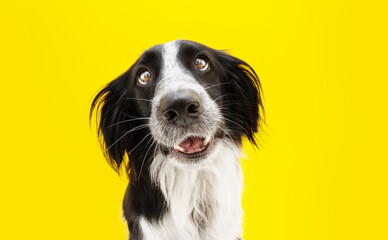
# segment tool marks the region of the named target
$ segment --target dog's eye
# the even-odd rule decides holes
[[[139,83],[145,85],[143,84],[147,84],[150,81],[151,77],[151,73],[147,70],[142,70],[144,71],[141,71],[138,77],[138,81]]]
[[[202,71],[204,71],[208,69],[209,67],[209,65],[207,61],[202,58],[198,58],[195,60],[195,64],[198,69]]]

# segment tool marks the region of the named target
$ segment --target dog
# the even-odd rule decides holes
[[[176,40],[147,49],[126,72],[108,84],[97,94],[92,103],[90,117],[96,116],[97,131],[104,154],[112,168],[119,173],[124,169],[129,178],[129,184],[125,193],[123,204],[123,213],[128,225],[131,240],[234,240],[241,239],[242,210],[241,203],[243,176],[239,161],[243,138],[247,139],[253,144],[257,146],[256,136],[262,127],[264,111],[262,99],[262,89],[257,75],[249,64],[223,51],[216,50],[195,42],[186,40]]]

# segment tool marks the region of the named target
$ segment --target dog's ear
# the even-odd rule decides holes
[[[129,89],[129,71],[128,71],[111,82],[100,91],[93,100],[90,112],[90,121],[92,118],[94,112],[95,114],[96,122],[98,130],[98,139],[99,137],[101,147],[108,162],[115,171],[119,173],[120,166],[121,166],[131,139],[129,132],[133,127],[130,121],[128,121],[128,115],[137,116],[136,106],[130,107],[130,101],[128,100],[130,96]],[[128,168],[129,164],[125,167]]]
[[[245,62],[222,51],[218,51],[216,56],[223,69],[223,81],[227,83],[224,88],[227,94],[225,98],[222,99],[222,105],[227,109],[224,116],[226,118],[225,123],[229,130],[241,141],[241,137],[246,136],[250,142],[257,146],[257,142],[255,134],[261,129],[262,124],[264,121],[264,110],[262,98],[262,88],[258,76],[252,67]]]

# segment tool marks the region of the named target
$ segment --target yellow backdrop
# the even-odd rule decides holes
[[[255,151],[248,145],[244,146],[248,159],[243,160],[245,183],[243,202],[245,213],[244,238],[248,240],[383,239],[388,239],[387,178],[387,93],[387,8],[377,1],[314,0],[276,1],[270,0],[248,1],[90,1],[30,1],[2,1],[0,5],[0,78],[1,82],[0,105],[1,158],[0,163],[0,239],[97,239],[124,240],[128,234],[121,213],[121,203],[127,180],[119,177],[110,169],[104,160],[95,135],[88,125],[88,112],[92,98],[102,86],[126,70],[144,50],[156,44],[180,38],[197,41],[217,49],[230,49],[230,53],[250,63],[258,73],[264,89],[268,125],[260,150]]]

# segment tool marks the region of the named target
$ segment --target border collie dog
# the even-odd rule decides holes
[[[176,40],[147,49],[126,72],[105,86],[96,96],[91,106],[91,117],[96,116],[99,137],[103,151],[110,165],[119,173],[122,166],[129,177],[129,183],[123,200],[123,212],[129,228],[130,240],[234,240],[241,239],[242,208],[241,203],[243,177],[239,161],[242,139],[247,138],[252,144],[256,145],[255,133],[259,132],[263,117],[263,110],[261,86],[255,71],[245,62],[222,51],[212,49],[196,42],[181,40]]]

